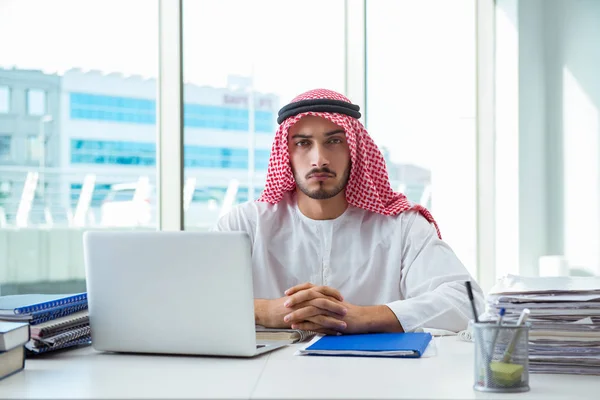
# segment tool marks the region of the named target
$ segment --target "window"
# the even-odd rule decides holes
[[[10,160],[12,157],[12,137],[9,135],[0,135],[0,161],[3,160]]]
[[[155,116],[158,69],[158,0],[93,0],[83,2],[69,1],[67,6],[51,2],[36,2],[33,15],[30,1],[0,1],[0,38],[12,38],[0,52],[1,64],[15,67],[0,69],[0,205],[0,225],[7,225],[3,233],[12,246],[26,251],[7,252],[0,249],[0,291],[2,295],[37,293],[69,293],[85,291],[85,274],[81,235],[88,229],[120,228],[131,229],[157,229],[156,193],[148,202],[138,203],[106,200],[114,184],[126,184],[141,190],[155,186],[156,131]],[[36,238],[32,241],[19,234],[21,227]],[[26,117],[15,124],[13,114]],[[43,41],[39,36],[36,32],[43,32]],[[105,21],[111,21],[109,30]]]
[[[71,139],[71,164],[107,164],[130,165],[145,165],[152,166],[156,164],[156,153],[153,143],[138,142]],[[248,153],[246,149],[224,148],[205,146],[185,146],[185,166],[199,168],[248,169]],[[256,150],[255,155],[255,169],[267,169],[270,150]]]
[[[69,107],[71,119],[90,120],[137,124],[156,124],[156,102],[150,99],[110,96],[76,92],[72,92],[69,97],[70,101]],[[241,109],[230,106],[224,101],[225,106],[195,103],[186,103],[184,109],[184,126],[194,128],[213,129],[232,131],[247,131],[250,121],[248,108]],[[275,128],[276,117],[273,111],[256,110],[254,114],[255,120],[255,128],[257,133],[271,133]],[[211,97],[213,88],[199,88],[195,90],[200,93],[200,97]],[[271,101],[266,96],[265,99]]]
[[[184,81],[189,83],[184,88],[185,107],[184,112],[185,153],[184,160],[186,180],[195,180],[194,197],[185,215],[185,226],[212,226],[216,221],[220,211],[227,208],[225,192],[238,188],[234,202],[255,200],[264,186],[272,142],[277,128],[276,120],[278,110],[299,94],[315,88],[327,88],[343,93],[345,89],[344,28],[344,0],[307,0],[300,2],[269,0],[244,1],[240,0],[225,0],[210,2],[184,0],[183,8]]]
[[[42,151],[44,151],[43,146],[41,145],[39,136],[35,135],[29,135],[27,139],[27,157],[28,161],[36,162],[41,160],[42,156]]]
[[[450,245],[472,275],[476,277],[476,212],[475,181],[476,177],[475,71],[475,0],[380,0],[367,3],[367,129],[378,145],[386,149],[388,168],[394,189],[404,192],[409,199],[429,208],[438,223],[442,236]]]
[[[207,203],[211,201],[216,201],[221,202],[224,198],[228,187],[204,187],[202,188],[196,188],[192,198],[192,202],[199,203]],[[239,187],[236,193],[236,197],[235,199],[236,203],[242,203],[248,201],[248,187]],[[259,187],[257,192],[260,192],[265,188]]]
[[[104,183],[95,183],[94,189],[92,193],[91,204],[92,207],[99,207],[103,204],[101,203],[106,200],[110,192],[112,185]],[[75,208],[80,197],[83,186],[81,183],[70,183],[71,206]]]
[[[46,114],[46,93],[44,90],[34,89],[29,89],[27,92],[27,114],[35,116],[41,116]]]
[[[12,182],[9,180],[0,180],[0,207],[4,208],[6,200],[11,196],[12,188]]]
[[[11,110],[10,102],[11,100],[11,95],[10,97],[11,92],[9,87],[5,86],[0,86],[0,113],[9,113]]]

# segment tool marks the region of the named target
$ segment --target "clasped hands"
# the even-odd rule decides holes
[[[310,283],[305,283],[293,287],[285,291],[285,297],[271,300],[263,300],[259,307],[262,315],[258,317],[259,324],[274,328],[289,328],[315,331],[322,334],[333,335],[374,332],[381,331],[401,331],[401,327],[395,315],[387,306],[359,306],[346,302],[338,290],[327,286],[316,286]]]

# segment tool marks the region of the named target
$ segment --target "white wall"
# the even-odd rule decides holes
[[[546,42],[547,86],[551,97],[546,110],[546,125],[553,128],[548,132],[551,143],[548,161],[551,173],[549,177],[549,197],[555,202],[549,210],[549,220],[553,229],[549,237],[549,252],[565,254],[572,267],[589,269],[600,275],[600,174],[600,73],[600,2],[596,0],[550,0],[545,2],[545,30]],[[557,159],[550,158],[562,147],[562,153]]]
[[[519,43],[521,39],[519,35],[519,0],[499,0],[496,15],[496,63],[495,68],[496,80],[495,85],[496,141],[495,145],[496,159],[496,275],[499,276],[510,273],[515,274],[519,272],[519,250],[520,246],[519,225],[519,80]]]
[[[600,120],[600,0],[499,0],[497,14],[496,70],[497,112],[497,203],[498,237],[497,276],[507,273],[538,274],[538,257],[545,255],[565,255],[572,267],[600,274]]]

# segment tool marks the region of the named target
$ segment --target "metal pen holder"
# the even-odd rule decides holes
[[[474,377],[474,390],[489,392],[524,392],[529,390],[529,367],[528,362],[529,354],[528,339],[530,324],[525,324],[520,326],[507,324],[497,325],[494,321],[473,323],[472,325],[475,348]]]

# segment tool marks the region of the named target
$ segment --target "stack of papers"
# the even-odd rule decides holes
[[[530,310],[529,356],[530,372],[600,375],[600,277],[550,277],[532,278],[509,275],[498,282],[488,296],[488,302],[491,308],[498,310],[505,308],[504,322],[516,322],[524,307]]]

